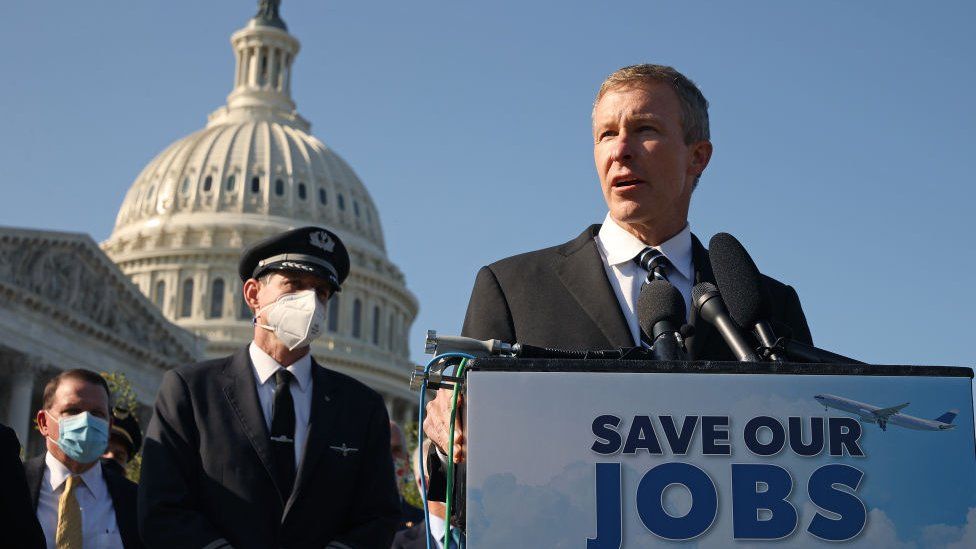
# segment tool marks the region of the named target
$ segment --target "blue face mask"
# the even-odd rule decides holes
[[[55,442],[70,459],[80,463],[90,463],[95,461],[106,451],[109,437],[109,425],[106,420],[96,417],[87,412],[75,415],[63,417],[58,421],[59,429],[59,438]]]

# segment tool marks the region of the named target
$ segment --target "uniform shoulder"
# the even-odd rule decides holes
[[[207,360],[178,367],[168,371],[164,374],[159,391],[159,397],[165,394],[170,397],[185,393],[189,395],[200,394],[205,394],[216,386],[213,381],[232,363],[234,355],[225,357]]]
[[[425,523],[419,523],[411,527],[397,532],[394,538],[392,548],[393,549],[410,547],[412,543],[422,539],[426,532]]]
[[[313,362],[313,367],[323,368],[326,373],[328,385],[347,394],[352,398],[364,401],[372,400],[383,406],[383,398],[379,393],[365,384],[346,374],[340,373]]]
[[[13,448],[15,446],[19,448],[19,442],[14,430],[6,425],[0,424],[0,445],[5,448],[9,447]]]
[[[233,355],[230,356],[207,360],[181,366],[171,370],[172,374],[189,381],[203,376],[207,376],[209,372],[218,371],[222,369],[233,359]]]

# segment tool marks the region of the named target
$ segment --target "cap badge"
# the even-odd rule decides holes
[[[323,231],[310,233],[310,244],[327,252],[333,252],[335,247],[335,243],[329,235],[329,234]]]

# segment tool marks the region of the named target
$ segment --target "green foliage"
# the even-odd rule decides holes
[[[401,493],[405,501],[415,507],[421,508],[423,505],[422,499],[413,476],[411,468],[410,480],[406,486],[401,487]],[[411,461],[413,458],[413,453],[417,446],[418,425],[417,421],[410,421],[403,425],[403,430],[405,434],[408,451]]]
[[[111,399],[114,407],[134,413],[136,412],[138,404],[130,383],[124,373],[120,372],[100,372],[101,376],[105,379],[109,387]]]
[[[141,451],[134,455],[126,466],[126,476],[132,481],[138,484],[140,479],[142,456]]]
[[[114,409],[122,410],[134,415],[136,414],[138,407],[138,403],[131,385],[124,373],[120,372],[103,372],[99,373],[106,381],[110,390],[110,400]],[[126,474],[128,478],[134,482],[138,483],[140,478],[142,457],[141,450],[131,457],[126,467]]]

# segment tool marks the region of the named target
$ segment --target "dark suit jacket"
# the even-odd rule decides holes
[[[321,547],[388,548],[400,516],[399,501],[392,466],[388,417],[381,395],[350,377],[328,370],[312,362],[312,401],[306,448],[290,498],[283,502],[274,480],[269,435],[259,403],[250,355],[246,346],[232,356],[178,368],[165,373],[145,439],[139,495],[139,522],[143,538],[149,547],[223,547],[225,542],[238,549]]]
[[[127,549],[138,549],[144,547],[139,537],[137,525],[137,489],[136,484],[129,480],[116,469],[100,463],[96,466],[101,467],[108,491],[112,500],[119,532],[123,545]],[[45,468],[45,455],[40,455],[29,460],[24,464],[31,497],[32,507],[36,517],[36,512],[41,485]]]
[[[576,238],[562,245],[507,258],[482,268],[477,276],[461,332],[463,336],[571,350],[600,350],[635,346],[629,326],[608,278],[595,239],[601,225],[592,225]],[[776,334],[812,344],[810,332],[795,289],[764,275],[763,280],[771,295],[772,325]],[[691,360],[735,361],[735,357],[716,329],[693,313],[690,321],[696,333],[685,341]],[[707,282],[715,283],[707,251],[696,236],[692,235],[692,251],[695,274],[694,283]],[[439,459],[432,452],[428,464],[432,471],[428,497],[442,502],[446,491],[444,472]],[[463,493],[464,465],[458,468],[455,493]],[[459,524],[464,524],[463,505],[458,505],[455,517]],[[752,334],[743,334],[748,340]]]
[[[46,546],[43,532],[37,520],[25,475],[24,466],[20,459],[20,444],[14,431],[6,426],[0,424],[0,488],[0,531],[5,544],[9,543],[16,547],[42,549]]]
[[[424,521],[424,512],[423,510],[413,506],[405,500],[401,498],[401,517],[397,529],[399,531],[406,529]]]
[[[427,549],[428,536],[425,522],[421,522],[409,528],[401,531],[396,534],[390,549]],[[437,547],[434,540],[430,539],[430,547],[434,548]]]
[[[481,269],[477,277],[462,330],[462,335],[479,339],[491,339],[564,349],[596,350],[635,346],[625,317],[609,281],[594,239],[601,226],[593,225],[575,239],[562,245],[504,259]],[[771,278],[763,276],[772,297],[772,323],[777,335],[787,335],[806,343],[812,343],[808,326],[795,290]],[[717,330],[693,314],[690,322],[695,328],[695,335],[687,341],[691,360],[736,360]],[[692,236],[692,248],[695,282],[715,282],[707,251],[696,236]]]

